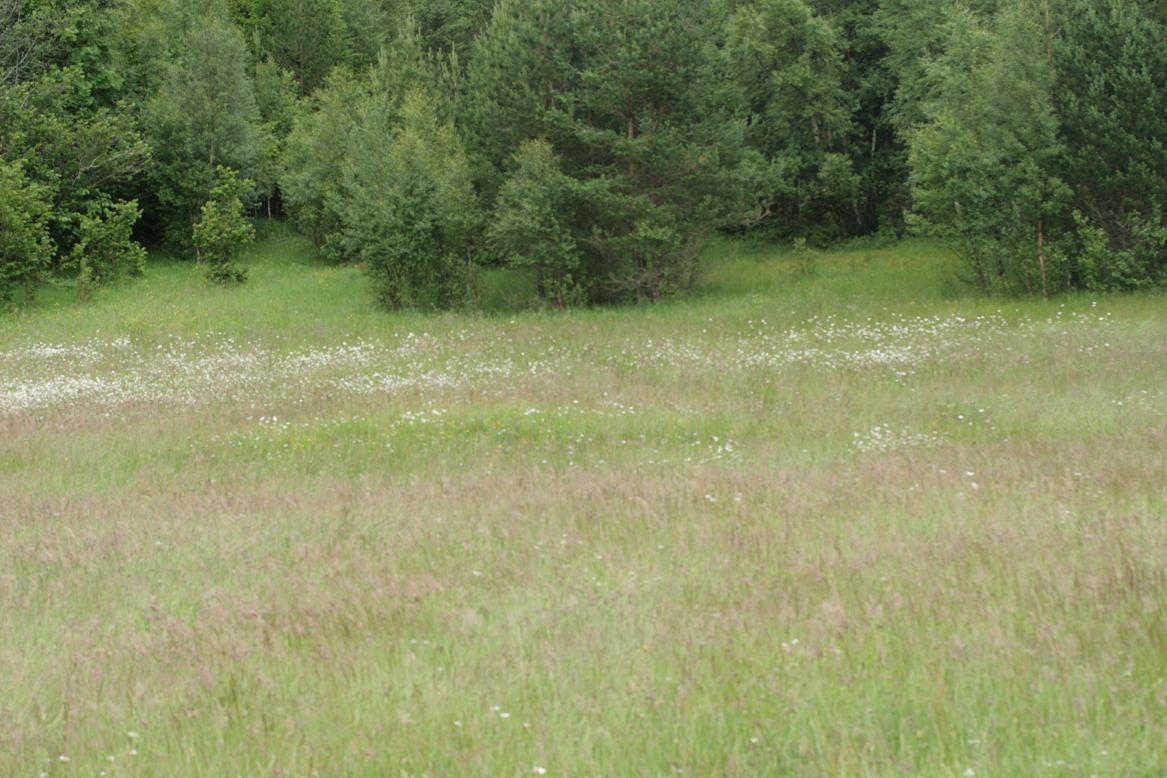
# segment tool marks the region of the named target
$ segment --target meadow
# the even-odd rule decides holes
[[[155,257],[144,277],[76,303],[68,286],[48,290],[33,309],[0,317],[0,774],[13,776],[700,775],[1156,776],[1167,773],[1167,304],[1162,296],[1079,296],[1017,301],[973,296],[954,281],[954,259],[931,243],[856,244],[807,259],[773,246],[721,240],[706,250],[706,271],[695,294],[659,305],[559,312],[530,310],[521,277],[486,273],[479,311],[441,314],[379,312],[358,269],[317,264],[303,242],[272,226],[246,257],[252,279],[237,290],[208,286],[194,265]]]

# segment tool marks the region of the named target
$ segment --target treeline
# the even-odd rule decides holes
[[[211,279],[228,284],[245,278],[231,258],[253,234],[245,213],[287,216],[328,261],[361,263],[387,306],[449,307],[473,301],[475,268],[500,265],[529,268],[541,298],[551,305],[661,298],[692,283],[702,238],[716,230],[828,241],[878,233],[922,232],[948,239],[964,260],[970,281],[991,292],[1046,294],[1068,289],[1129,290],[1167,283],[1167,5],[1150,0],[532,0],[0,0],[0,299],[19,303],[48,275],[75,276],[80,294],[143,268],[146,244],[163,244],[206,262]]]

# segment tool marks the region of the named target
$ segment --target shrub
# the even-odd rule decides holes
[[[211,198],[202,206],[199,217],[194,226],[193,239],[200,261],[204,259],[210,264],[206,275],[211,282],[222,284],[242,283],[247,277],[246,270],[236,265],[235,258],[240,248],[255,239],[254,227],[243,217],[242,195],[252,187],[252,182],[239,178],[233,170],[220,167],[216,173],[218,182],[211,192]]]
[[[493,223],[488,232],[488,237],[493,248],[508,266],[534,268],[540,298],[562,307],[582,301],[584,297],[580,276],[581,254],[569,227],[571,217],[561,218],[573,210],[573,180],[562,172],[550,144],[544,140],[532,140],[523,144],[515,156],[515,170],[502,185],[495,205]]]
[[[21,164],[0,162],[0,303],[9,303],[19,290],[30,295],[41,280],[53,253],[53,245],[48,232],[48,219],[50,211],[46,190],[26,179]]]
[[[141,213],[136,200],[116,203],[102,202],[94,215],[81,217],[78,228],[78,238],[69,255],[69,264],[78,270],[78,293],[81,298],[88,298],[96,287],[109,283],[120,277],[140,275],[144,269],[147,253],[132,237],[133,228]]]

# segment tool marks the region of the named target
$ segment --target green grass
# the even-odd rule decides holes
[[[32,309],[0,319],[0,775],[536,775],[905,775],[1161,775],[1167,772],[1167,313],[1162,296],[995,300],[962,292],[952,258],[928,242],[850,245],[803,262],[780,247],[719,240],[706,250],[706,271],[694,295],[660,305],[557,312],[529,310],[528,278],[495,271],[483,274],[480,311],[437,315],[377,311],[359,270],[318,265],[303,243],[275,224],[246,257],[252,280],[241,289],[210,288],[193,265],[155,258],[144,277],[76,303],[67,285],[50,290]]]

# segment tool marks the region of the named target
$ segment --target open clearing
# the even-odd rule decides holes
[[[485,278],[487,314],[379,314],[357,270],[314,265],[298,241],[276,233],[252,250],[252,280],[241,290],[209,289],[193,266],[156,262],[141,281],[77,306],[60,290],[31,311],[0,319],[0,775],[825,775],[1161,775],[1167,772],[1167,311],[1164,297],[1081,297],[1023,302],[975,299],[952,291],[950,259],[925,243],[824,254],[812,268],[771,248],[719,243],[697,295],[659,306],[560,313],[508,313],[519,292],[508,277]]]

